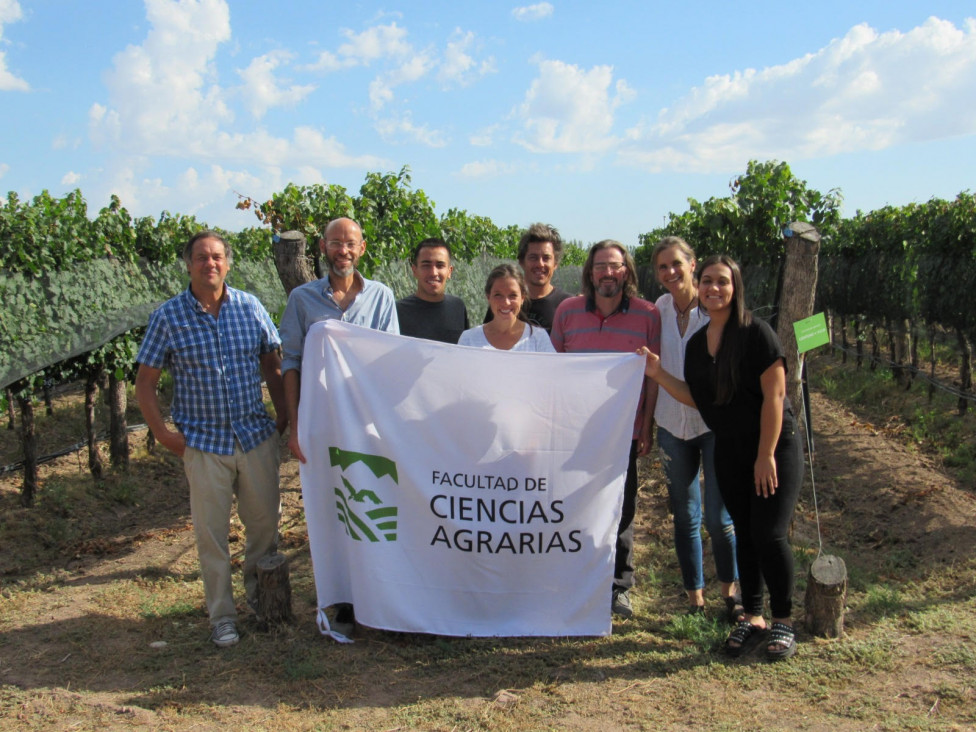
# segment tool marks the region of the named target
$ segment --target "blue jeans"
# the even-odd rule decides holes
[[[714,462],[715,440],[713,433],[709,432],[687,441],[677,438],[665,429],[658,427],[657,437],[667,481],[674,526],[674,542],[685,591],[704,589],[703,554],[701,534],[703,501],[699,472],[700,466],[704,471],[704,511],[705,525],[711,540],[717,578],[720,582],[731,583],[737,579],[735,530],[719,491]]]

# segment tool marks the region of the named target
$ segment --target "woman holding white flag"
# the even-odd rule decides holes
[[[485,292],[493,320],[462,332],[457,345],[488,349],[539,352],[555,352],[548,334],[543,328],[531,325],[526,314],[529,302],[528,290],[522,272],[511,264],[500,264],[489,273],[485,287]]]
[[[746,617],[735,626],[725,643],[728,655],[739,656],[768,633],[766,655],[769,660],[789,659],[796,651],[795,632],[791,621],[794,567],[788,533],[802,480],[803,452],[786,389],[786,368],[782,348],[773,329],[746,309],[742,276],[738,264],[726,255],[715,255],[702,262],[698,294],[710,316],[710,322],[693,336],[686,347],[683,381],[663,368],[659,357],[645,348],[637,351],[646,357],[646,374],[680,402],[697,408],[716,436],[715,462],[721,494],[735,526],[739,577]],[[763,585],[769,589],[772,626],[763,617]]]

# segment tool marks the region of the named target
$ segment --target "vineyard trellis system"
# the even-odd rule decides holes
[[[870,343],[869,367],[888,366],[906,389],[918,378],[956,395],[961,413],[972,400],[972,344],[976,334],[976,196],[967,192],[950,201],[936,199],[899,208],[888,207],[841,220],[839,190],[821,194],[795,178],[785,163],[751,161],[746,172],[732,180],[730,197],[700,203],[689,198],[689,211],[671,217],[666,226],[642,235],[634,258],[644,266],[653,244],[666,234],[684,236],[702,256],[725,251],[741,261],[753,305],[777,301],[785,229],[794,221],[811,221],[822,236],[816,309],[831,313],[831,332],[840,331],[835,348],[863,363],[865,343]],[[100,304],[134,292],[155,292],[141,297],[141,307],[172,294],[172,281],[183,281],[179,255],[187,238],[205,226],[192,217],[170,214],[132,219],[116,197],[91,220],[80,190],[58,199],[45,192],[26,203],[11,192],[0,207],[0,303],[0,377],[11,362],[41,358],[44,366],[3,385],[11,427],[15,404],[20,408],[24,479],[21,501],[30,506],[37,490],[37,443],[34,425],[34,395],[55,383],[81,381],[85,386],[86,431],[90,472],[98,478],[104,469],[96,446],[95,405],[98,389],[108,392],[110,405],[110,459],[114,466],[125,466],[129,454],[125,412],[126,385],[132,379],[140,329],[125,322],[87,349],[66,345],[55,360],[37,353],[58,329],[82,332],[89,322],[109,319],[98,312]],[[273,279],[271,235],[292,229],[306,234],[309,261],[317,261],[316,237],[325,222],[337,216],[354,216],[361,224],[370,246],[362,264],[367,274],[406,257],[413,245],[427,235],[447,239],[462,262],[485,254],[513,259],[520,228],[495,226],[490,220],[454,208],[438,218],[423,190],[411,190],[408,167],[395,174],[370,173],[356,198],[338,186],[289,186],[263,204],[242,195],[239,208],[253,211],[266,228],[250,228],[236,234],[221,232],[235,248],[235,270],[252,261]],[[936,379],[935,344],[948,341],[960,362],[957,388]],[[926,333],[930,346],[929,374],[918,362],[919,333]],[[586,250],[570,245],[562,263],[581,265]],[[880,356],[884,334],[889,355]],[[117,282],[104,272],[121,273]]]

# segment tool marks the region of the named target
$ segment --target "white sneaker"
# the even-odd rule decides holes
[[[216,646],[222,648],[234,645],[239,642],[239,635],[234,621],[230,620],[222,620],[214,628],[211,637],[211,639]]]

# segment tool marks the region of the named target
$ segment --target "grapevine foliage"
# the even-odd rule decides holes
[[[450,245],[456,259],[467,262],[486,255],[515,260],[518,241],[522,230],[518,225],[499,227],[486,217],[474,215],[453,207],[438,219],[432,202],[422,190],[411,188],[410,168],[405,166],[397,173],[368,173],[357,197],[351,196],[342,186],[320,184],[305,186],[290,184],[263,204],[244,196],[236,206],[240,209],[253,211],[259,220],[275,233],[291,230],[301,231],[307,239],[307,255],[316,260],[319,255],[318,242],[328,222],[339,217],[353,218],[361,225],[367,248],[359,268],[369,277],[381,263],[408,259],[415,245],[427,237],[441,237]],[[567,248],[566,261],[572,264],[582,263],[585,251],[572,244]]]
[[[688,211],[678,214],[670,213],[666,225],[641,235],[635,258],[638,265],[649,267],[651,253],[656,243],[666,235],[682,236],[695,250],[699,259],[712,254],[724,253],[734,257],[743,267],[746,288],[751,304],[768,304],[773,302],[783,251],[783,232],[794,220],[814,223],[824,240],[828,240],[840,223],[841,193],[836,189],[823,193],[808,187],[806,182],[795,177],[786,163],[777,161],[749,161],[746,172],[731,180],[729,197],[711,198],[702,203],[690,197]]]

